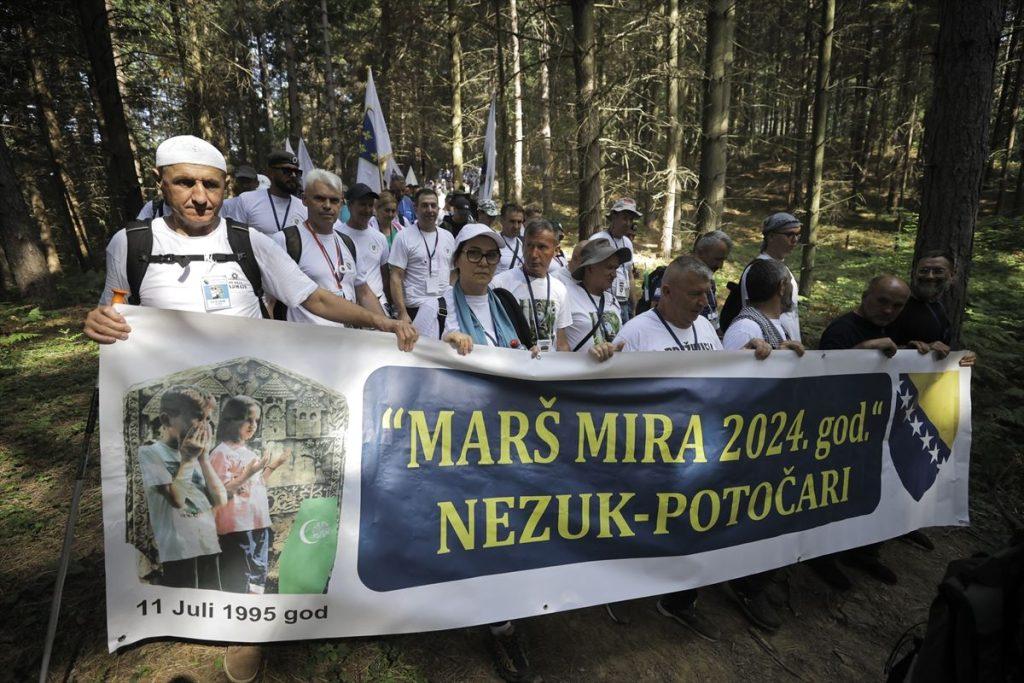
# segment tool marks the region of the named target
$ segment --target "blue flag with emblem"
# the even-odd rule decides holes
[[[359,153],[356,182],[364,183],[377,193],[381,192],[384,182],[389,180],[394,169],[394,164],[390,138],[376,90],[371,70],[368,69],[364,110],[364,117],[359,139]]]

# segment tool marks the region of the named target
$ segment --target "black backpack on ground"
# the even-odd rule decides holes
[[[230,262],[237,262],[248,280],[259,303],[261,313],[265,319],[270,317],[263,302],[263,290],[261,273],[253,253],[248,227],[227,218],[227,237],[232,253],[226,254],[194,255],[152,254],[153,241],[152,220],[133,221],[125,227],[127,241],[126,274],[129,290],[128,304],[140,305],[140,288],[150,262],[163,264],[176,263],[184,268],[191,262],[209,260],[219,263]]]
[[[637,303],[636,314],[639,314],[651,309],[660,296],[660,289],[666,266],[659,266],[649,273],[643,286],[640,299]]]
[[[528,323],[517,300],[507,289],[496,288],[491,290],[498,298],[513,325],[520,342],[526,350],[532,347],[535,343]],[[443,337],[445,322],[448,312],[445,298],[442,296],[438,298],[438,338]]]
[[[285,249],[291,259],[298,265],[302,252],[302,241],[298,226],[292,225],[282,229],[285,237]],[[342,240],[350,252],[357,268],[358,269],[356,247],[354,241],[347,235],[339,231],[335,230],[335,232]],[[286,320],[287,308],[283,302],[277,301],[274,306],[273,318],[277,320]]]
[[[982,554],[950,562],[931,606],[924,638],[914,637],[911,651],[893,662],[898,655],[895,650],[886,668],[889,683],[998,683],[1024,680],[1024,530],[1017,530],[1009,545],[994,554]],[[896,646],[897,652],[905,641],[905,636]]]

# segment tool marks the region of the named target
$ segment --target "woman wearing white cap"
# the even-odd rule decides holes
[[[485,225],[472,223],[464,226],[459,232],[453,257],[453,267],[459,273],[456,282],[441,299],[422,303],[413,324],[424,337],[445,340],[462,355],[469,353],[475,344],[507,348],[529,348],[529,329],[521,311],[510,295],[490,287],[500,257],[501,237]]]

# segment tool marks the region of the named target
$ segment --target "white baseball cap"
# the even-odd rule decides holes
[[[224,156],[218,149],[208,142],[192,135],[173,136],[165,140],[157,147],[155,158],[155,164],[157,168],[176,164],[185,163],[209,166],[227,173],[227,166]]]
[[[476,237],[483,235],[491,238],[499,249],[504,246],[501,236],[491,228],[483,224],[477,223],[468,223],[459,230],[456,242],[456,247]]]

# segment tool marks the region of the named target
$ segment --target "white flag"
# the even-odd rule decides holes
[[[495,177],[496,155],[496,101],[492,98],[485,134],[485,141],[484,158],[480,174],[480,183],[477,197],[479,201],[486,201],[492,198]]]
[[[298,164],[303,173],[304,176],[314,169],[314,165],[302,138],[300,136],[298,144],[298,151],[296,155],[298,160]]]
[[[359,155],[356,181],[367,185],[375,192],[379,193],[382,189],[382,177],[390,178],[388,167],[393,163],[390,139],[373,80],[372,71],[368,67],[368,76],[366,86],[364,119],[359,142],[360,151]]]
[[[405,177],[405,182],[406,186],[413,187],[420,185],[411,164]]]
[[[290,141],[290,137],[286,137],[284,141],[284,150],[294,155],[294,151],[291,145]]]

